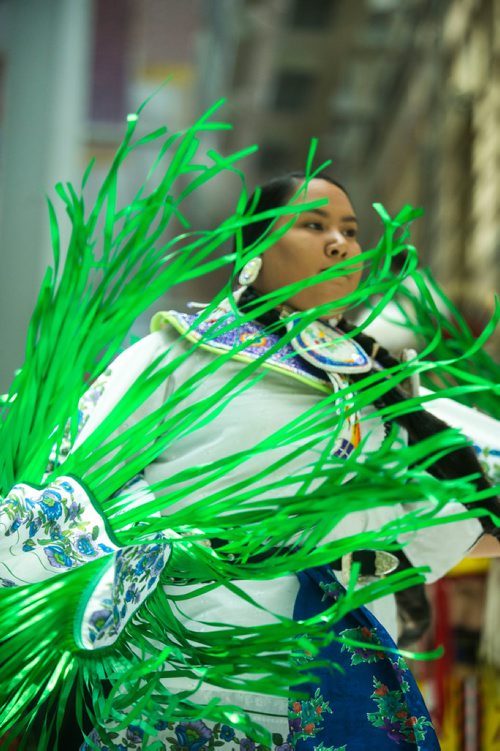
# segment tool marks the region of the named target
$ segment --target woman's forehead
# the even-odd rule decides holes
[[[308,181],[304,190],[294,202],[303,203],[326,198],[328,202],[321,206],[322,211],[328,211],[338,207],[342,209],[349,207],[350,213],[354,215],[354,211],[349,198],[342,188],[335,184],[321,178],[315,178]],[[298,190],[303,187],[306,181],[302,180],[297,187]]]

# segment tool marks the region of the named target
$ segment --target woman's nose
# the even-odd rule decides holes
[[[343,259],[347,257],[348,249],[345,236],[340,232],[334,232],[325,245],[325,254],[330,258],[338,258]]]

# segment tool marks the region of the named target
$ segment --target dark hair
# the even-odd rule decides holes
[[[300,185],[307,177],[306,172],[294,171],[272,179],[259,188],[260,192],[258,199],[254,205],[257,189],[250,197],[246,206],[247,212],[253,206],[253,214],[270,210],[285,205]],[[243,247],[249,247],[260,238],[273,221],[271,218],[245,226],[242,231]],[[325,172],[318,172],[313,179],[322,179],[338,187],[349,197],[345,188]]]

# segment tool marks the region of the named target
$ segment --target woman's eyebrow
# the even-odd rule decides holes
[[[319,208],[315,209],[309,209],[305,211],[304,212],[304,213],[315,214],[325,218],[329,218],[329,213],[322,209]]]
[[[330,218],[330,214],[326,211],[317,207],[316,209],[309,209],[303,213],[316,214],[325,218]],[[352,222],[358,223],[357,217],[354,215],[346,215],[341,218],[341,221]]]

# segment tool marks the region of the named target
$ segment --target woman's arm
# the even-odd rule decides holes
[[[68,435],[68,442],[52,457],[50,470],[54,471],[58,465],[61,476],[40,487],[27,482],[18,482],[0,501],[0,586],[16,586],[37,583],[107,555],[114,554],[122,547],[114,537],[101,507],[81,477],[82,473],[77,461],[68,468],[73,450]],[[121,398],[137,377],[166,346],[165,337],[159,333],[145,338],[121,354],[104,375],[89,390],[80,401],[77,444],[83,435],[91,432]],[[135,495],[142,500],[147,489],[133,478]]]
[[[484,534],[479,539],[469,551],[466,557],[480,557],[484,558],[495,557],[500,557],[500,541],[492,535]]]

